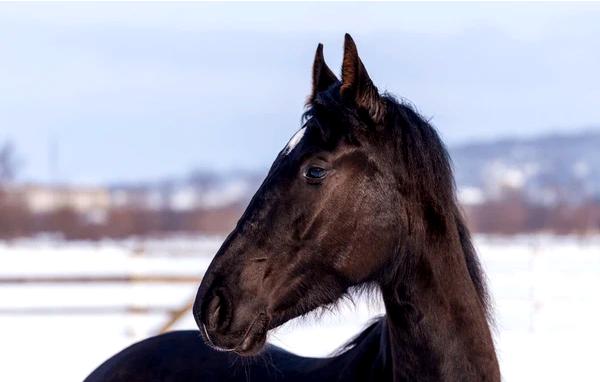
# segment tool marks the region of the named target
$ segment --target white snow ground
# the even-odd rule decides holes
[[[600,334],[596,324],[600,321],[600,237],[585,238],[541,236],[525,236],[514,238],[480,237],[476,241],[495,301],[496,339],[504,381],[593,381],[596,373],[595,364]],[[194,296],[197,285],[193,283],[135,283],[27,284],[0,284],[0,381],[80,381],[106,358],[133,342],[155,333],[168,319],[167,314],[110,311],[91,314],[73,311],[36,314],[14,311],[33,308],[64,309],[97,308],[115,306],[148,307],[182,307]],[[50,240],[20,241],[0,244],[0,278],[29,276],[136,276],[163,275],[198,276],[205,269],[220,243],[220,239],[170,239],[139,242],[135,240],[96,243],[66,243]],[[302,355],[325,356],[360,331],[371,317],[381,313],[381,305],[358,300],[357,306],[345,302],[338,313],[319,317],[292,321],[271,335],[270,341]],[[195,327],[191,314],[187,314],[174,327],[178,329]]]

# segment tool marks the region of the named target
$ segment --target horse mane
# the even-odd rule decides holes
[[[388,106],[387,111],[394,126],[393,132],[396,137],[397,149],[402,153],[404,169],[402,176],[410,178],[416,191],[420,195],[424,195],[431,209],[425,218],[435,218],[440,219],[445,215],[446,223],[455,225],[468,272],[488,321],[492,319],[489,295],[485,276],[475,249],[461,209],[457,199],[451,159],[446,148],[435,129],[426,119],[422,117],[412,104],[405,101],[400,102],[387,93],[384,98]],[[440,227],[433,227],[434,231]]]

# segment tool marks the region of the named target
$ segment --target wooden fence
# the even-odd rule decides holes
[[[0,307],[0,315],[86,315],[132,313],[143,314],[162,313],[167,315],[167,320],[159,326],[156,334],[163,333],[169,330],[192,308],[195,295],[179,307],[155,305],[141,306],[132,304],[126,305],[92,306],[12,307]],[[65,285],[116,284],[133,284],[138,283],[151,284],[155,283],[182,284],[199,285],[202,276],[178,275],[109,275],[107,276],[0,276],[0,285],[28,285],[45,284]]]

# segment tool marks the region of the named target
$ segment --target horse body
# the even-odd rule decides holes
[[[167,333],[144,340],[125,349],[102,364],[83,382],[144,382],[153,381],[176,382],[213,382],[284,381],[288,382],[323,381],[383,381],[391,379],[391,366],[388,355],[380,353],[387,349],[380,346],[381,328],[383,324],[382,319],[370,326],[356,339],[352,349],[341,354],[330,358],[311,358],[298,356],[272,345],[267,345],[259,356],[243,359],[233,353],[216,351],[204,343],[198,331],[179,331]]]
[[[200,332],[181,332],[150,338],[123,351],[98,368],[86,381],[250,381],[254,380],[317,381],[501,381],[489,324],[488,300],[482,272],[456,200],[453,177],[447,152],[432,126],[407,105],[379,92],[369,77],[350,36],[346,35],[341,82],[326,66],[320,44],[313,65],[313,89],[304,126],[282,150],[237,225],[216,254],[201,283],[193,310]],[[300,357],[266,344],[267,332],[289,320],[342,299],[353,288],[376,288],[381,292],[387,315],[374,323],[334,357],[321,359]]]

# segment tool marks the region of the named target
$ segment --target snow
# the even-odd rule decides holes
[[[600,237],[579,238],[575,237],[523,236],[508,238],[477,236],[476,241],[494,298],[496,323],[495,337],[504,381],[560,380],[588,381],[595,375],[596,345],[600,339],[596,326],[600,319],[600,300],[596,297],[600,286]],[[197,282],[180,283],[139,281],[134,283],[21,284],[0,282],[0,337],[3,341],[0,351],[0,381],[80,381],[105,359],[131,343],[156,333],[168,320],[167,313],[158,310],[147,313],[126,308],[160,307],[176,309],[186,305],[195,296]],[[167,240],[139,240],[65,243],[53,240],[34,240],[0,243],[0,279],[11,277],[104,276],[124,275],[149,276],[199,277],[222,241],[218,238],[195,239],[176,238]],[[302,355],[321,356],[329,354],[363,328],[372,317],[382,313],[381,303],[358,297],[355,304],[344,301],[336,312],[291,321],[270,335],[271,342]],[[196,328],[191,314],[186,314],[173,329]],[[26,313],[31,308],[48,310],[43,314]],[[124,308],[101,311],[108,307]],[[77,309],[100,309],[86,312]]]
[[[518,189],[524,186],[527,180],[529,175],[526,171],[526,169],[518,166],[511,166],[504,163],[502,161],[496,160],[491,163],[488,168],[489,173],[489,177],[487,180],[487,188],[492,192],[499,192],[502,188],[506,187]]]
[[[239,179],[226,182],[218,188],[206,190],[201,194],[200,206],[222,207],[233,204],[242,200],[245,200],[253,191],[247,181],[240,179]]]
[[[477,205],[481,204],[485,201],[485,197],[484,193],[480,188],[474,187],[465,186],[458,189],[458,199],[462,205]]]
[[[590,172],[590,167],[588,163],[582,160],[578,160],[573,166],[573,171],[574,175],[578,178],[584,178],[588,176]]]

